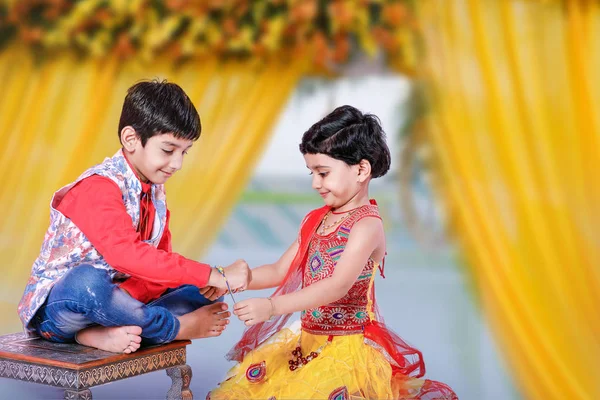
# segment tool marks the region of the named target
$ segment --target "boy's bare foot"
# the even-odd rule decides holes
[[[232,313],[226,311],[228,307],[226,303],[216,303],[211,305],[205,306],[187,314],[178,317],[180,324],[180,329],[178,334],[175,339],[177,340],[188,339],[193,339],[219,336],[229,323],[229,318]]]
[[[106,327],[100,326],[95,326],[79,331],[76,335],[76,341],[81,344],[87,346],[97,348],[101,350],[117,353],[131,353],[140,348],[142,328],[137,326]]]

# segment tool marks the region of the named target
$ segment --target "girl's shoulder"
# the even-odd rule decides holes
[[[340,226],[349,230],[354,225],[365,218],[369,217],[373,217],[380,220],[382,219],[379,210],[378,206],[375,204],[368,204],[370,205],[365,205],[355,210]]]

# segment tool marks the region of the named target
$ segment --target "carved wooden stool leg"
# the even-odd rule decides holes
[[[167,400],[193,400],[193,395],[189,387],[192,375],[191,367],[187,365],[181,365],[176,367],[168,368],[166,371],[168,376],[170,376],[172,380],[172,385],[167,394]]]
[[[65,391],[65,397],[64,395],[65,400],[92,400],[92,393],[89,389],[75,390],[68,389],[66,390]]]

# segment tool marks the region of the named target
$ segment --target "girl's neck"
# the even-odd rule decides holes
[[[361,190],[347,202],[341,206],[336,208],[332,208],[332,212],[337,213],[342,213],[351,211],[362,206],[370,204],[368,192],[367,190]]]

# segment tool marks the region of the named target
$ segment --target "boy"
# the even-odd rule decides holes
[[[31,275],[17,310],[28,335],[37,334],[51,341],[78,343],[107,351],[130,353],[136,351],[142,342],[150,344],[166,343],[178,339],[191,339],[220,335],[230,321],[226,303],[214,303],[215,291],[207,298],[199,293],[199,288],[210,286],[223,293],[226,288],[225,278],[213,267],[187,259],[171,250],[171,238],[168,226],[170,213],[166,205],[164,183],[182,167],[183,158],[201,132],[200,118],[192,102],[180,87],[172,83],[154,81],[138,83],[129,89],[124,102],[119,124],[119,137],[122,147],[114,156],[84,172],[75,182],[57,191],[51,202],[51,221],[39,256],[33,265]],[[243,290],[248,284],[250,277],[248,265],[241,259],[223,269],[231,288]]]

